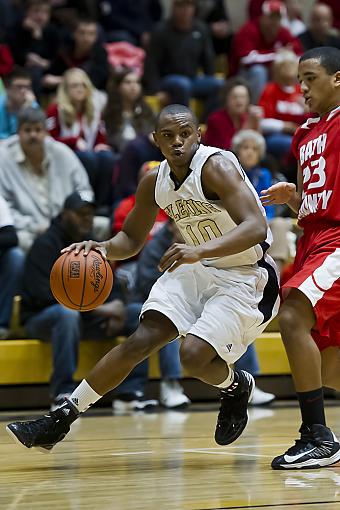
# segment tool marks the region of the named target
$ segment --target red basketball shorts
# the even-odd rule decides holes
[[[312,304],[316,318],[316,323],[312,331],[312,335],[320,351],[332,346],[340,346],[340,226],[324,227],[305,229],[304,235],[299,242],[294,267],[294,274],[284,285],[282,289],[282,297],[286,297],[292,288],[296,288],[305,294]]]

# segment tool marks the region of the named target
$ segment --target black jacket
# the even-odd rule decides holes
[[[22,295],[21,318],[24,324],[29,317],[55,303],[56,301],[52,294],[50,287],[50,272],[53,265],[56,260],[60,255],[60,250],[74,242],[63,228],[59,215],[51,224],[47,231],[41,235],[36,239],[27,255],[24,268],[24,273],[22,285]]]

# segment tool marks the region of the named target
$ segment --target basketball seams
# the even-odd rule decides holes
[[[102,260],[104,264],[105,270],[105,276],[104,274],[105,279],[101,289],[100,290],[94,300],[90,301],[86,304],[86,308],[88,306],[92,306],[98,299],[100,297],[104,290],[106,290],[107,284],[108,269],[107,267],[108,263],[99,255]],[[97,253],[96,254],[97,256]]]
[[[68,293],[65,286],[64,275],[64,265],[67,260],[70,253],[66,253],[61,266],[61,279],[63,286],[63,290],[64,288],[65,295],[69,301],[73,306],[72,309],[74,310],[78,310],[78,306],[77,303],[74,303],[68,294]],[[65,306],[69,306],[70,309],[72,307],[68,305],[64,304],[66,303],[61,303]],[[67,273],[65,274],[68,274],[68,270]]]
[[[87,256],[85,257],[83,256],[85,260],[84,261],[83,278],[83,285],[80,302],[79,306],[79,310],[82,310],[85,292],[86,287],[87,275]],[[80,253],[77,255],[80,256]]]

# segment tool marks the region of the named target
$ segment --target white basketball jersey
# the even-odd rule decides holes
[[[176,223],[187,245],[199,245],[226,234],[235,228],[236,224],[223,206],[220,200],[215,201],[207,200],[203,192],[201,179],[202,169],[208,158],[215,154],[221,154],[234,165],[255,196],[259,208],[265,217],[265,211],[254,188],[242,168],[233,152],[221,150],[217,148],[200,145],[190,164],[191,172],[177,190],[173,181],[170,176],[170,168],[166,159],[160,164],[155,187],[155,201]],[[237,254],[223,257],[205,259],[200,262],[206,265],[222,268],[254,264],[262,258],[265,250],[269,247],[272,241],[271,233],[268,226],[266,243],[257,245]]]

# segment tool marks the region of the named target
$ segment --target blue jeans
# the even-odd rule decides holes
[[[240,370],[244,370],[255,376],[259,373],[259,365],[257,356],[254,344],[253,343],[248,346],[247,351],[242,355],[240,359],[236,361],[235,365],[235,369]]]
[[[0,326],[5,328],[9,327],[11,317],[13,300],[14,296],[20,291],[19,287],[25,260],[25,254],[19,247],[14,247],[0,252]]]
[[[292,135],[285,133],[274,133],[265,136],[266,140],[267,148],[267,152],[268,152],[277,158],[283,157],[290,151],[291,147]]]
[[[164,379],[179,379],[181,375],[181,369],[179,353],[179,340],[174,340],[162,348],[159,352],[159,357],[161,377]],[[123,382],[117,387],[115,392],[117,396],[124,393],[134,393],[138,391],[144,393],[148,378],[148,358],[137,365]],[[138,328],[139,320],[139,316],[142,304],[138,303],[130,303],[127,308],[127,324],[128,326],[125,333],[129,335]]]
[[[182,75],[173,74],[164,77],[161,82],[161,90],[163,90],[169,94],[171,98],[171,103],[175,103],[189,106],[189,102],[191,97],[197,98],[203,100],[205,104],[205,108],[204,117],[218,107],[219,101],[219,94],[224,82],[214,76],[198,76],[194,78],[189,78]]]
[[[114,166],[118,158],[119,157],[109,150],[105,151],[75,151],[78,157],[84,166],[88,174],[90,182],[95,194],[96,202],[98,207],[110,207],[112,203],[113,193],[113,172]]]
[[[52,375],[50,383],[50,391],[52,398],[60,394],[72,392],[75,386],[73,379],[73,375],[77,369],[79,344],[82,332],[81,312],[69,309],[59,304],[54,304],[39,312],[28,320],[25,325],[26,330],[29,336],[52,342],[53,366]]]

